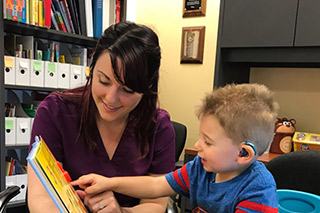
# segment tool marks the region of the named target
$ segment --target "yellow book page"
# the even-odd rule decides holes
[[[54,188],[58,194],[61,200],[65,205],[69,212],[74,213],[87,212],[81,200],[80,200],[72,186],[68,183],[61,170],[57,164],[58,163],[47,146],[41,137],[41,143],[38,151],[35,157],[36,162],[39,164],[43,171],[46,175]]]

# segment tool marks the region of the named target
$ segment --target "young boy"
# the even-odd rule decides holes
[[[200,120],[200,137],[195,145],[198,155],[194,160],[189,162],[181,168],[165,176],[155,177],[128,177],[108,178],[92,174],[86,175],[73,182],[73,185],[78,185],[84,189],[87,197],[108,190],[139,198],[154,198],[171,195],[176,193],[190,197],[193,212],[266,212],[270,213],[277,212],[278,203],[277,198],[276,185],[272,175],[261,162],[255,160],[265,152],[273,138],[274,125],[277,114],[278,106],[274,101],[271,93],[265,86],[256,84],[244,84],[236,85],[232,84],[215,90],[206,96],[202,103],[197,109],[196,113]],[[97,203],[96,207],[108,205],[103,203]]]

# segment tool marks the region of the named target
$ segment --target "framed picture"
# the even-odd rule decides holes
[[[206,14],[206,1],[208,0],[184,0],[183,3],[183,17],[188,17],[205,16]]]
[[[203,59],[204,44],[205,32],[205,26],[200,26],[198,27],[183,27],[182,29],[182,33],[181,54],[181,58],[180,63],[201,63],[202,65]]]

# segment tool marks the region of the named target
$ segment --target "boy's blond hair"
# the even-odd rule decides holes
[[[241,143],[245,141],[249,141],[255,145],[258,155],[262,154],[265,152],[273,138],[275,121],[277,116],[278,104],[274,101],[272,92],[265,85],[253,84],[238,84],[240,85],[231,84],[217,89],[206,95],[201,105],[197,107],[196,113],[199,119],[203,115],[214,115],[219,120],[220,124],[224,129],[228,137],[232,139],[236,143]]]

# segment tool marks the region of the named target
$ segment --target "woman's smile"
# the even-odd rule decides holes
[[[110,112],[114,112],[118,111],[121,107],[122,106],[114,106],[103,103],[104,107],[106,110],[106,111]]]

